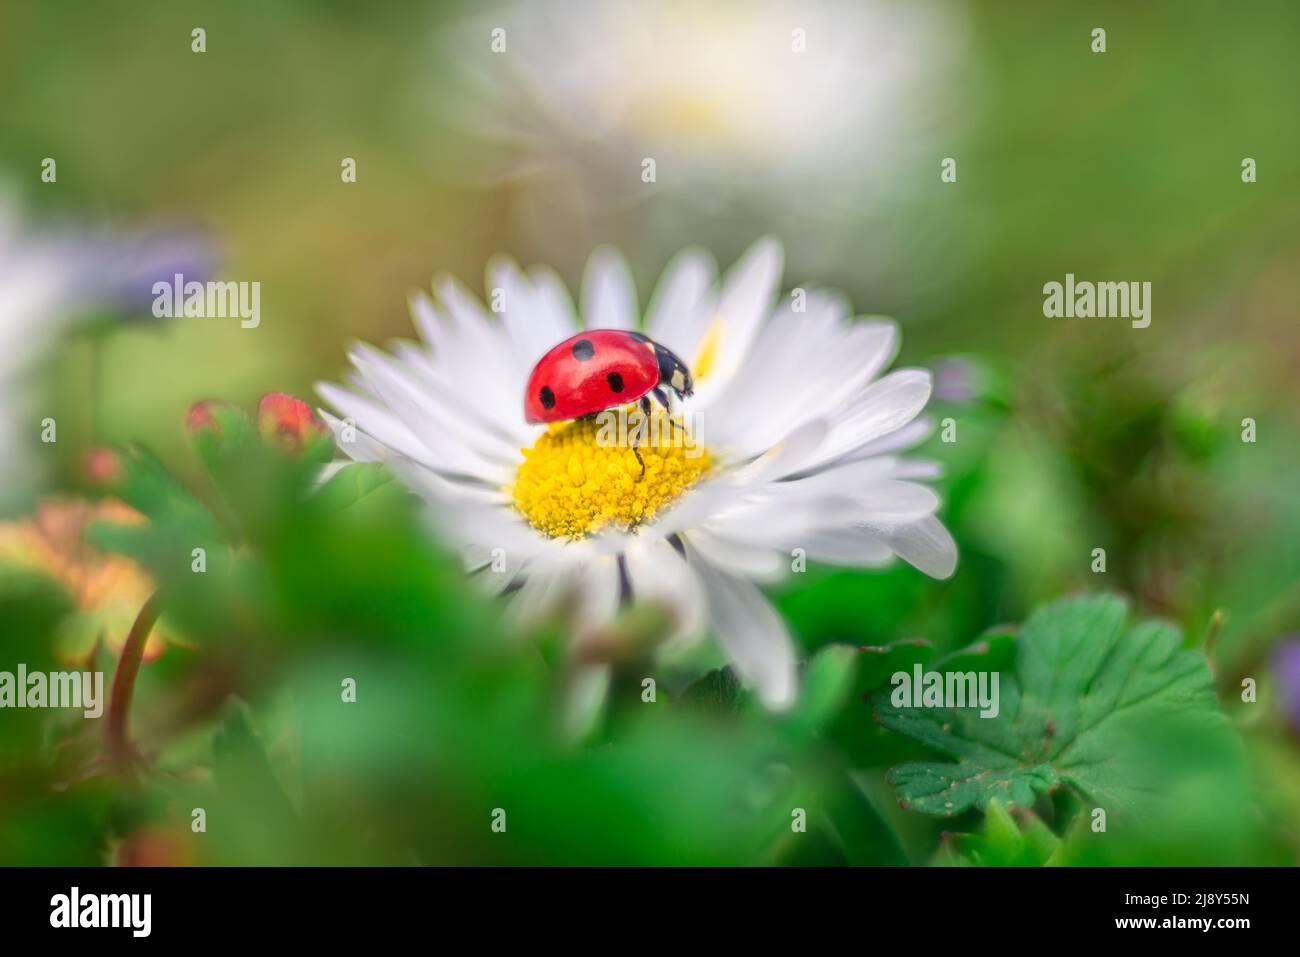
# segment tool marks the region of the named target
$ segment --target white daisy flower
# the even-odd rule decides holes
[[[754,244],[720,282],[710,256],[689,249],[672,260],[642,316],[625,260],[607,248],[593,254],[584,276],[579,317],[561,280],[546,268],[524,272],[504,258],[490,264],[486,283],[501,314],[493,315],[453,279],[435,281],[436,300],[418,294],[410,304],[424,343],[400,343],[387,353],[363,344],[352,350],[351,388],[321,383],[319,393],[340,415],[323,414],[351,459],[387,462],[429,505],[438,530],[462,549],[468,567],[508,596],[513,612],[529,619],[571,608],[578,645],[594,638],[626,602],[655,601],[673,610],[678,644],[712,631],[738,674],[775,710],[790,705],[796,694],[796,655],[786,626],[758,588],[790,573],[798,548],[808,560],[874,568],[900,557],[931,576],[948,577],[956,565],[956,545],[935,515],[940,498],[920,480],[936,477],[937,466],[897,454],[926,437],[930,424],[919,416],[931,393],[931,375],[921,368],[883,372],[896,354],[900,335],[892,320],[851,317],[841,297],[816,291],[778,301],[782,248],[770,238]],[[640,446],[645,474],[629,448],[600,441],[596,419],[529,426],[524,417],[524,388],[539,357],[580,329],[638,330],[687,361],[696,383],[678,426],[699,423],[694,456],[688,435],[666,428],[659,444]],[[595,665],[584,680],[598,696],[605,674]]]

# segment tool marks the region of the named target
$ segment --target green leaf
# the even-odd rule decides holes
[[[927,664],[934,657],[935,649],[929,642],[919,639],[906,639],[881,646],[866,646],[859,648],[860,661],[857,670],[856,690],[861,694],[872,692],[889,684],[890,676],[900,671],[910,671],[915,663]]]
[[[897,837],[864,792],[859,782],[850,775],[845,775],[837,789],[829,789],[824,808],[826,829],[841,852],[845,863],[855,866],[903,866],[907,864],[906,855]]]
[[[710,671],[687,687],[681,698],[682,704],[707,712],[717,714],[734,713],[740,709],[743,698],[743,690],[739,680],[730,667]]]
[[[809,660],[803,674],[800,698],[786,719],[789,727],[801,734],[809,735],[818,733],[830,723],[852,696],[859,655],[855,647],[844,645],[831,645],[822,649]]]
[[[162,464],[150,451],[136,445],[123,453],[119,461],[122,467],[119,476],[108,488],[138,511],[157,523],[183,527],[209,539],[219,538],[221,534],[219,526],[207,510]]]
[[[254,727],[252,716],[247,705],[238,698],[227,702],[221,722],[212,736],[213,776],[216,792],[210,803],[214,819],[240,814],[248,824],[244,837],[252,835],[251,846],[223,849],[223,853],[234,851],[233,860],[270,861],[261,848],[272,847],[296,835],[299,825],[298,817],[277,779],[264,744]]]
[[[1065,783],[1116,820],[1156,815],[1173,781],[1228,760],[1236,743],[1215,699],[1206,660],[1200,652],[1182,649],[1182,636],[1174,626],[1152,620],[1128,626],[1126,604],[1114,595],[1059,600],[1033,613],[1014,642],[1014,670],[999,673],[999,710],[996,717],[981,718],[979,707],[901,707],[892,700],[896,691],[881,691],[874,696],[877,719],[888,729],[913,738],[956,761],[913,762],[896,767],[888,774],[904,806],[932,815],[953,816],[974,807],[985,810],[996,797],[1010,808],[1030,806],[1038,796]],[[953,654],[933,667],[936,672],[996,671],[1008,661],[1006,637]]]
[[[205,414],[211,424],[191,430],[191,438],[200,459],[214,480],[221,484],[230,468],[230,463],[248,454],[258,442],[258,434],[247,414],[236,407],[214,402],[205,404]]]
[[[317,492],[314,497],[316,504],[328,511],[339,510],[364,503],[370,496],[385,493],[406,494],[393,480],[392,473],[380,463],[353,463],[342,468],[329,479]]]
[[[982,828],[979,832],[944,835],[935,863],[945,865],[970,866],[1041,866],[1047,863],[1060,844],[1060,840],[1032,810],[1022,808],[1010,813],[1000,800],[994,799],[988,803]]]
[[[891,675],[899,671],[910,671],[916,663],[926,664],[935,656],[935,647],[928,642],[918,639],[905,639],[884,645],[863,646],[856,649],[852,701],[852,706],[843,708],[826,732],[837,748],[857,767],[881,767],[917,756],[918,746],[883,730],[873,718],[871,710],[861,704],[870,700],[871,693],[887,686]]]
[[[86,530],[86,540],[96,548],[125,555],[144,565],[161,581],[189,573],[192,549],[203,546],[209,553],[209,563],[215,563],[213,552],[222,547],[225,535],[220,525],[204,505],[192,496],[151,453],[136,446],[120,455],[120,473],[108,489],[150,520],[145,524],[121,524],[111,521],[95,521]]]

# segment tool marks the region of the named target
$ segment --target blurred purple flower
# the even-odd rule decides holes
[[[211,242],[195,231],[172,228],[163,230],[130,234],[80,237],[67,243],[66,254],[82,271],[82,302],[96,302],[121,309],[125,319],[152,318],[153,284],[160,281],[171,283],[176,274],[184,275],[186,281],[206,282],[215,271],[217,257]]]
[[[183,274],[187,280],[205,281],[211,275],[216,259],[212,244],[196,231],[169,230],[121,232],[32,229],[21,222],[11,196],[0,190],[0,503],[23,491],[36,471],[35,457],[26,453],[41,429],[30,405],[32,376],[41,358],[92,307],[120,311],[124,318],[151,318],[152,284]]]
[[[1291,635],[1283,639],[1274,650],[1272,662],[1275,680],[1282,712],[1294,729],[1300,731],[1300,635]]]
[[[983,380],[983,371],[975,361],[960,355],[938,359],[934,364],[934,398],[939,401],[959,404],[969,402],[979,394]]]

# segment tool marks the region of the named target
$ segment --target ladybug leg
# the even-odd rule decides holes
[[[657,387],[651,392],[669,414],[668,419],[671,428],[675,430],[681,426],[671,416],[672,409],[669,398],[667,394],[662,387]]]
[[[644,478],[646,467],[642,456],[638,448],[639,441],[641,432],[639,427],[632,436],[632,450],[640,466],[641,471],[636,481],[640,482]],[[645,396],[640,401],[640,408],[644,417],[643,421],[648,428],[648,426],[651,409],[649,397]]]

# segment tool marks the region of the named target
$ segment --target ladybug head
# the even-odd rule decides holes
[[[653,343],[653,347],[657,361],[660,383],[668,386],[678,395],[682,397],[690,397],[693,393],[693,378],[686,364],[672,351],[657,343]]]

